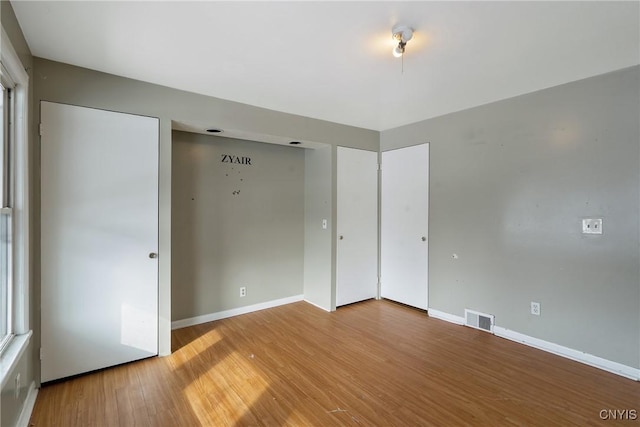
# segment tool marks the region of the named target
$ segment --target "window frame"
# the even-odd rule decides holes
[[[32,333],[29,320],[30,264],[29,189],[29,129],[28,125],[29,91],[29,77],[3,26],[0,35],[0,67],[4,82],[9,81],[14,85],[12,93],[13,97],[12,125],[11,129],[12,147],[10,154],[13,167],[11,184],[13,193],[11,197],[11,225],[13,229],[11,256],[12,275],[11,298],[12,314],[11,319],[13,336],[5,342],[0,354],[0,379],[3,384],[29,343]]]
[[[13,92],[16,86],[4,66],[0,63],[0,85],[3,92],[2,116],[2,132],[3,142],[1,147],[0,160],[2,164],[1,172],[0,205],[0,214],[7,217],[7,234],[6,263],[7,271],[5,277],[0,277],[0,286],[7,286],[6,290],[0,290],[5,293],[6,308],[5,319],[1,320],[6,323],[6,334],[0,336],[0,355],[11,341],[14,335],[14,305],[13,296],[14,292],[13,273],[13,252],[14,248],[13,241],[15,230],[13,224],[13,205],[14,179],[13,175],[15,168],[14,161],[13,132],[14,119],[13,115],[14,105],[14,97]],[[6,261],[0,259],[0,264]],[[3,217],[0,221],[4,221]]]

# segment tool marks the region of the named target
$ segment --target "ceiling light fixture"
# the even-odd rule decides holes
[[[412,39],[413,35],[413,29],[407,26],[403,25],[395,25],[392,29],[392,36],[394,40],[398,42],[398,44],[393,50],[393,55],[396,57],[402,57],[404,53],[407,42]]]

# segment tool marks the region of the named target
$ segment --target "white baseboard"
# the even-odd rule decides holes
[[[319,305],[306,299],[304,299],[305,302],[314,306],[320,309],[321,309],[326,312],[331,312],[331,310],[326,309],[326,308]]]
[[[35,382],[31,382],[30,387],[29,385],[28,393],[17,423],[17,427],[29,427],[30,416],[31,417],[38,393],[38,389],[36,387]]]
[[[244,314],[275,307],[301,301],[303,300],[303,295],[297,295],[295,296],[279,299],[242,307],[194,317],[175,321],[171,323],[172,330],[204,323],[222,319]]]
[[[454,315],[444,312],[432,308],[428,308],[427,312],[430,318],[431,317],[442,320],[452,323],[460,325],[464,325],[465,321],[464,317]]]
[[[631,367],[580,351],[576,350],[550,342],[523,334],[498,326],[494,325],[493,333],[499,337],[507,339],[582,363],[634,380],[640,381],[640,369]],[[464,317],[454,315],[429,308],[428,311],[429,316],[435,318],[459,325],[464,325]]]
[[[530,336],[526,335],[498,326],[494,326],[494,335],[517,342],[579,362],[625,377],[638,381],[640,381],[640,369],[631,367],[593,355]]]

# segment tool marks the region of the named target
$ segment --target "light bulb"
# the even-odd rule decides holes
[[[393,56],[397,58],[401,57],[403,55],[404,51],[404,47],[402,47],[399,45],[393,49]]]

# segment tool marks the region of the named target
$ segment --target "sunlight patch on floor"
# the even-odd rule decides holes
[[[205,352],[209,348],[214,346],[223,339],[219,332],[216,330],[212,330],[207,333],[194,340],[187,345],[184,346],[175,351],[171,354],[172,366],[174,370],[189,362],[193,358],[200,354]]]
[[[248,419],[252,419],[251,408],[269,390],[269,384],[263,377],[261,372],[255,365],[253,355],[245,355],[234,351],[221,360],[189,384],[183,392],[193,411],[202,425],[225,425],[246,424]]]

